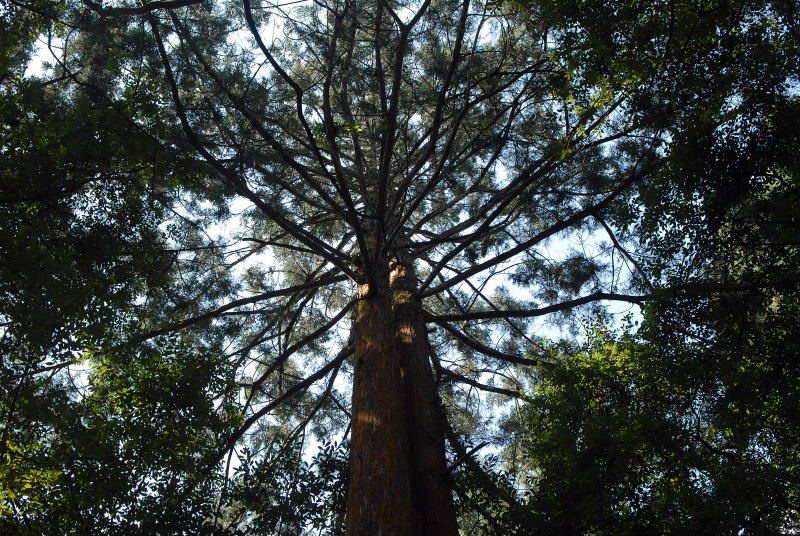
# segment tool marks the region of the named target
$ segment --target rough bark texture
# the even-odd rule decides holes
[[[408,427],[400,376],[399,356],[395,342],[392,318],[392,298],[388,283],[388,273],[384,272],[375,288],[371,289],[365,284],[360,286],[355,315],[355,350],[351,442],[351,470],[347,506],[347,536],[409,536],[418,533],[412,524],[415,519],[411,488],[411,475],[408,447]]]
[[[457,536],[458,529],[450,482],[447,474],[444,444],[444,418],[436,397],[434,381],[429,359],[429,344],[420,301],[414,294],[417,287],[412,265],[398,262],[393,267],[391,280],[397,347],[399,352],[408,423],[412,478],[412,491],[418,518],[415,533],[424,536]]]

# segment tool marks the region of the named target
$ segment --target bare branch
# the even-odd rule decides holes
[[[639,305],[648,299],[650,295],[625,295],[613,293],[596,292],[582,297],[537,309],[531,309],[495,311],[482,311],[445,315],[428,315],[428,321],[437,323],[451,321],[483,320],[509,318],[528,318],[542,316],[569,309],[592,302],[604,300],[623,301]]]
[[[443,328],[459,340],[469,347],[478,352],[493,358],[499,359],[506,362],[523,365],[537,367],[543,367],[552,366],[552,363],[540,360],[530,359],[508,354],[481,344],[460,331],[447,322],[436,319],[430,320]]]
[[[451,378],[457,382],[470,385],[484,391],[500,394],[513,398],[520,398],[523,396],[520,392],[502,388],[487,385],[444,368],[443,368],[438,371],[443,375]]]
[[[653,284],[650,281],[642,267],[622,245],[621,245],[612,229],[599,214],[593,215],[594,219],[600,223],[608,235],[614,246],[617,249],[629,260],[637,271],[641,276],[643,280],[650,289],[654,288]]]
[[[305,346],[329,331],[350,311],[356,300],[352,300],[327,322],[312,332],[308,334],[299,341],[286,349],[273,361],[265,372],[256,380],[252,383],[254,393],[267,379],[271,373],[275,370],[292,355]],[[251,401],[252,396],[248,397],[247,404]]]
[[[477,451],[490,444],[490,441],[484,441],[471,449],[467,452],[461,455],[447,468],[446,472],[450,473],[456,468],[460,465],[468,458],[474,455]]]
[[[347,280],[345,275],[334,275],[336,272],[328,272],[319,279],[305,284],[267,292],[233,301],[223,306],[211,310],[201,314],[140,335],[124,345],[137,344],[161,335],[175,332],[208,319],[214,318],[232,309],[266,300],[289,295],[330,284]]]
[[[306,390],[312,385],[326,376],[331,371],[337,369],[346,358],[352,353],[354,349],[352,345],[348,345],[331,361],[316,372],[310,375],[303,380],[292,386],[248,418],[244,422],[240,427],[229,436],[224,445],[217,453],[207,466],[210,469],[214,467],[250,428],[255,423],[294,395]]]

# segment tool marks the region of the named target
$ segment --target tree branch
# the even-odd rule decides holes
[[[624,301],[629,303],[640,304],[652,296],[648,295],[626,295],[614,293],[596,292],[582,297],[537,309],[526,309],[470,312],[457,314],[441,315],[433,315],[427,313],[428,321],[437,323],[453,321],[486,320],[508,318],[528,318],[546,315],[589,303],[602,300]]]
[[[500,394],[514,398],[521,398],[522,394],[520,392],[502,388],[487,385],[449,370],[450,369],[442,368],[438,371],[444,375],[449,377],[460,383],[464,383],[472,386],[484,391]]]
[[[160,328],[141,335],[122,345],[137,344],[158,336],[174,332],[203,321],[219,316],[223,313],[232,309],[261,301],[289,295],[333,283],[346,281],[347,277],[343,275],[333,275],[333,272],[329,272],[316,281],[282,289],[271,291],[241,299],[235,300],[227,304],[204,313]]]
[[[324,377],[331,371],[338,368],[345,359],[352,353],[354,348],[352,345],[348,345],[331,361],[322,368],[291,387],[262,408],[246,419],[242,425],[228,437],[224,445],[217,453],[207,467],[209,469],[213,468],[247,431],[250,427],[262,417],[272,411],[281,404],[294,395],[309,388],[312,385]]]
[[[242,179],[218,161],[203,144],[189,122],[177,86],[176,82],[162,38],[158,29],[158,24],[154,16],[148,15],[149,21],[162,61],[173,102],[181,125],[190,142],[203,156],[209,164],[222,174],[238,193],[255,204],[260,210],[286,232],[306,245],[354,280],[358,277],[349,265],[349,261],[339,252],[306,230],[286,218],[277,210],[270,206],[254,193]]]
[[[204,0],[187,0],[157,1],[146,3],[140,6],[134,7],[104,7],[99,3],[92,0],[82,0],[84,4],[97,13],[102,16],[139,16],[146,15],[158,9],[165,9],[169,10],[176,9],[193,5],[201,4]]]
[[[608,195],[596,203],[587,207],[560,221],[514,247],[455,276],[446,282],[428,290],[425,290],[435,277],[436,269],[430,274],[428,278],[420,287],[422,297],[433,295],[468,278],[509,259],[563,230],[567,229],[579,222],[603,209],[621,194],[624,190],[643,177],[648,171],[642,170],[624,180]],[[439,270],[453,255],[452,251],[442,259],[437,266]],[[462,249],[467,246],[463,245],[453,251]],[[491,220],[487,218],[484,225],[488,224]]]
[[[497,350],[484,345],[476,341],[460,331],[445,321],[431,320],[472,349],[487,356],[511,363],[537,367],[552,366],[552,363],[544,361],[520,357]]]

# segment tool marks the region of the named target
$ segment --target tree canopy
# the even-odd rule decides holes
[[[326,0],[276,2],[0,0],[0,18],[8,29],[0,39],[0,434],[0,528],[12,534],[666,534],[785,534],[800,529],[798,466],[798,250],[800,29],[796,1]]]

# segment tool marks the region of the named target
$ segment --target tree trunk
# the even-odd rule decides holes
[[[444,418],[437,399],[429,358],[429,343],[420,300],[415,296],[416,280],[412,264],[396,262],[391,275],[397,347],[399,351],[409,435],[412,492],[418,518],[415,533],[422,536],[458,536],[458,529],[451,485],[447,474],[444,444]]]
[[[375,279],[377,288],[371,288],[366,284],[360,285],[355,315],[355,343],[351,443],[351,469],[347,505],[347,536],[410,536],[416,533],[413,523],[415,517],[412,497],[408,439],[408,426],[400,377],[399,355],[395,344],[392,317],[392,300],[388,279],[388,265]]]

